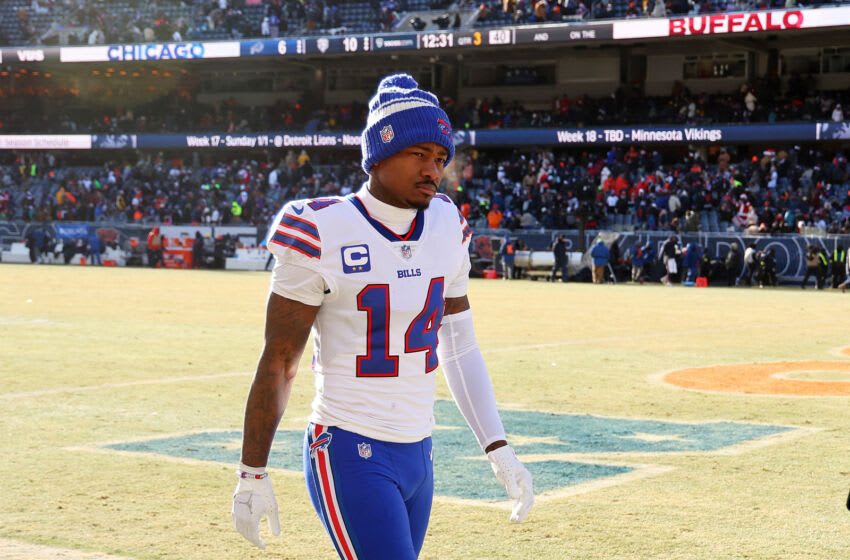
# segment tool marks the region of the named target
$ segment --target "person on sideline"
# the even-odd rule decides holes
[[[428,525],[433,494],[432,431],[434,427],[435,369],[441,364],[451,393],[514,505],[509,519],[522,522],[533,504],[532,476],[508,446],[486,366],[477,345],[467,293],[470,229],[452,201],[436,191],[455,152],[449,120],[434,94],[421,90],[409,74],[385,76],[370,103],[366,127],[361,136],[362,166],[370,178],[353,195],[288,202],[278,214],[267,246],[276,256],[267,308],[265,343],[246,404],[242,449],[231,513],[237,530],[260,549],[266,546],[259,534],[259,521],[267,514],[272,534],[280,534],[276,499],[265,468],[275,431],[285,409],[308,335],[313,331],[316,390],[303,447],[305,477],[310,498],[341,559],[412,560],[418,557]]]
[[[604,280],[605,271],[608,265],[610,256],[610,252],[606,244],[600,239],[591,250],[592,264],[592,281],[596,284],[602,284]]]
[[[502,263],[503,273],[503,279],[508,280],[513,279],[514,275],[515,255],[516,247],[509,235],[506,235],[502,243],[500,250],[500,255]]]
[[[565,233],[558,236],[552,249],[554,260],[554,265],[551,272],[550,281],[554,282],[556,278],[556,274],[559,270],[561,273],[561,282],[567,282],[567,274],[568,266],[566,237]]]

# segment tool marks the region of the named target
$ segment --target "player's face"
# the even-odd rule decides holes
[[[377,163],[371,168],[369,187],[371,194],[385,203],[401,208],[426,209],[436,193],[441,182],[448,154],[444,147],[439,144],[429,142],[412,145]]]

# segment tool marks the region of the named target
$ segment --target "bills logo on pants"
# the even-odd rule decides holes
[[[310,456],[315,459],[318,451],[325,451],[330,443],[332,438],[332,434],[327,432],[323,432],[316,438],[314,442],[310,444]]]

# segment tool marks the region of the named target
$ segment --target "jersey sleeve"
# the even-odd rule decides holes
[[[276,217],[267,236],[266,243],[267,248],[275,257],[275,266],[272,272],[271,291],[277,294],[310,305],[321,305],[327,287],[321,273],[321,236],[311,209],[304,201],[294,201],[286,204]]]
[[[266,243],[269,251],[273,253],[277,259],[287,262],[297,263],[308,268],[319,269],[322,250],[320,233],[313,213],[305,201],[293,201],[286,204],[277,215],[267,235]]]
[[[461,263],[454,278],[447,279],[446,296],[444,297],[451,298],[461,297],[467,294],[467,287],[471,265],[469,254],[469,246],[472,236],[472,230],[468,223],[458,209],[457,214],[459,222],[459,235],[462,248]]]

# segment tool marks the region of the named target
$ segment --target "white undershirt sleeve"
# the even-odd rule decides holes
[[[482,449],[495,441],[506,439],[504,429],[498,412],[489,374],[475,337],[471,309],[459,313],[444,316],[438,334],[438,356],[451,393],[460,411],[472,430]]]

